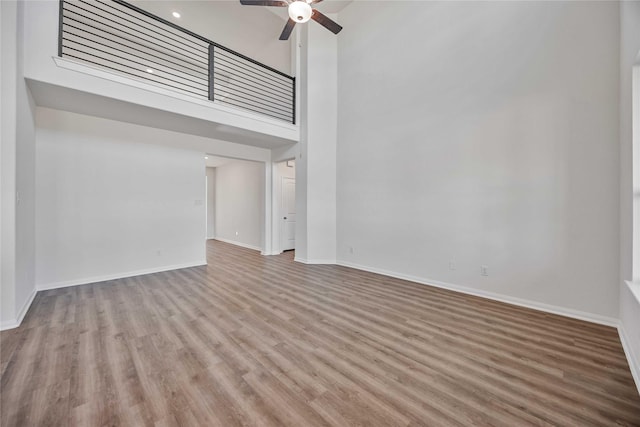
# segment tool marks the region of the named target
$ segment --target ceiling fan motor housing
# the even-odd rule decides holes
[[[312,13],[312,9],[310,5],[306,1],[300,0],[296,0],[289,4],[288,9],[288,13],[291,19],[298,23],[303,23],[308,21],[311,17]]]

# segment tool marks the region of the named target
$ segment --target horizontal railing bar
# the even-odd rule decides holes
[[[189,49],[184,49],[168,40],[155,37],[151,34],[139,33],[133,28],[115,21],[109,19],[109,23],[100,21],[96,19],[108,19],[99,15],[88,16],[74,9],[64,9],[64,18],[75,21],[76,23],[81,24],[98,31],[103,31],[115,36],[127,40],[131,43],[143,46],[147,44],[154,45],[165,50],[171,50],[182,56],[205,62],[204,48],[200,51]],[[129,38],[124,37],[122,34],[126,34]],[[115,31],[115,34],[108,30]]]
[[[179,87],[168,84],[164,82],[149,78],[148,76],[128,72],[118,68],[111,67],[102,63],[93,61],[73,55],[67,53],[66,56],[77,59],[81,61],[87,62],[116,71],[120,73],[128,74],[135,77],[139,78],[143,80],[147,80],[178,90],[182,92],[186,92],[197,96],[200,98],[204,97],[204,98],[208,97],[206,95]],[[172,80],[167,80],[170,82]],[[123,66],[126,67],[126,65]]]
[[[265,96],[261,93],[256,93],[256,91],[251,91],[251,88],[247,88],[239,85],[226,82],[220,83],[220,79],[218,79],[217,87],[221,89],[226,89],[229,91],[237,91],[244,94],[255,97],[261,101],[280,108],[289,109],[291,108],[291,102],[287,102],[276,98],[270,98]]]
[[[147,21],[140,19],[138,23],[126,17],[132,15],[126,11],[114,6],[113,2],[106,3],[100,0],[93,0],[89,2],[85,0],[77,0],[77,1],[117,18],[119,20],[128,22],[139,28],[140,32],[144,32],[146,34],[152,34],[174,40],[180,43],[189,43],[185,46],[198,50],[207,48],[205,44],[199,40],[191,38],[190,39],[181,34],[175,33],[152,22]],[[113,20],[109,18],[95,11],[89,11],[90,13],[94,13],[98,16]],[[118,12],[117,14],[98,5],[103,5],[113,10]],[[148,24],[155,28],[151,28],[148,26],[142,25],[142,23]]]
[[[127,49],[133,50],[152,57],[164,62],[168,63],[173,64],[186,70],[203,75],[201,78],[208,79],[208,73],[206,72],[197,70],[187,67],[183,64],[179,64],[170,60],[163,58],[157,56],[134,47],[126,46]],[[133,53],[127,52],[116,47],[108,45],[98,41],[88,38],[84,35],[77,34],[71,31],[66,31],[66,35],[71,35],[80,39],[106,47],[126,54],[133,55]],[[62,38],[71,42],[75,42],[80,43],[73,39]],[[85,31],[83,32],[99,37],[99,35]],[[185,71],[185,73],[194,77],[198,78],[198,76],[189,73]],[[150,62],[158,64],[157,62],[150,60]],[[117,44],[117,46],[124,46],[121,44]]]
[[[214,42],[213,45],[218,48],[234,55],[270,71],[277,74],[290,80],[294,78],[285,73],[273,68],[242,54],[220,45]]]
[[[259,85],[265,87],[268,91],[277,95],[291,95],[291,87],[283,87],[272,84],[272,82],[255,75],[246,72],[233,66],[234,65],[218,59],[215,64],[217,68],[231,75],[240,76],[248,80],[253,84]]]
[[[113,1],[135,11],[183,32],[221,49],[247,60],[253,63],[289,79],[294,79],[290,76],[267,65],[239,53],[233,50],[223,46],[184,28],[174,23],[157,16],[138,7],[121,0],[111,0]]]
[[[146,21],[142,21],[167,33],[178,37],[190,43],[194,43],[198,47],[208,47],[206,43],[198,39],[196,39],[205,45],[198,45],[193,39],[193,37],[190,39],[181,34],[169,31],[169,30],[158,25],[153,21]],[[116,8],[113,4],[104,2],[100,0],[93,0],[96,2],[104,5],[125,15],[128,13],[121,9]],[[114,16],[118,17],[134,24],[138,24],[126,18],[93,5],[97,8]],[[85,0],[78,0],[85,3]],[[148,28],[147,26],[143,28]]]
[[[244,59],[228,55],[224,51],[218,50],[219,51],[214,51],[218,56],[223,58],[232,60],[238,63],[239,65],[249,69],[254,70],[259,72],[263,75],[267,76],[271,78],[275,77],[278,78],[274,81],[280,84],[291,84],[291,79],[280,79],[281,76],[273,76],[272,74],[268,74],[265,70],[260,68],[254,64],[250,63],[243,63],[238,59]]]
[[[252,64],[242,60],[242,59],[227,55],[223,52],[219,50],[214,51],[216,58],[232,66],[237,67],[247,73],[255,76],[258,78],[265,78],[267,79],[278,87],[290,87],[292,83],[292,80],[287,80],[269,73],[264,70],[258,68]]]
[[[131,36],[140,38],[141,35],[149,36],[143,33],[136,34],[132,34],[119,28],[113,26],[106,23],[100,22],[92,18],[69,9],[64,10],[73,13],[81,17],[85,18],[98,24],[112,29],[116,31],[121,31]],[[102,29],[83,22],[79,20],[65,15],[66,18],[70,19],[98,30],[102,30]],[[159,42],[174,47],[172,48],[183,49],[179,46],[177,46],[164,40],[156,40]],[[146,41],[157,46],[164,47],[166,50],[166,47],[147,39],[143,39]],[[193,55],[197,56],[202,52],[195,52],[188,50],[184,53],[189,53]],[[134,29],[122,24],[117,23],[125,28],[136,31]],[[85,10],[78,6],[74,5],[71,6],[76,7],[90,13],[90,12]],[[202,56],[203,61],[207,56]],[[133,41],[135,43],[141,44],[141,43]]]
[[[87,33],[100,38],[105,38],[101,35],[93,32],[83,28],[78,27],[69,23],[65,23],[64,26],[66,27],[70,27],[82,32]],[[137,45],[150,50],[154,51],[167,56],[172,57],[172,56],[159,50],[152,47],[139,44]],[[184,60],[184,62],[193,66],[199,66],[203,69],[207,70],[207,67],[200,65],[196,62],[191,62]],[[117,37],[119,36],[117,35],[105,30],[101,30],[97,30]],[[90,25],[79,22],[79,24],[88,26],[93,29]],[[126,46],[126,44],[122,43],[118,43],[119,45]],[[127,41],[131,41],[128,39],[123,37],[121,38]],[[183,58],[188,58],[192,61],[195,59],[187,57]],[[177,57],[173,57],[177,60],[181,60]],[[115,41],[111,40],[113,43],[117,43]],[[72,17],[68,19],[73,19]],[[208,72],[204,74],[208,74]]]
[[[71,17],[65,17],[73,23],[65,23],[65,26],[71,27],[81,32],[85,32],[97,37],[105,39],[115,44],[118,44],[122,46],[129,46],[128,39],[121,36],[110,31],[97,28],[91,26]],[[186,56],[174,56],[175,60],[181,62],[183,61],[188,64],[195,65],[199,63],[197,58]],[[142,49],[149,49],[171,57],[170,55],[152,47],[139,43],[131,42],[132,45],[137,46]],[[164,52],[174,52],[170,49],[164,48]],[[205,62],[200,59],[200,63]],[[157,45],[162,49],[162,46]]]
[[[115,64],[138,71],[139,74],[132,73],[84,58],[67,53],[66,55],[80,60],[102,66],[110,69],[128,74],[133,75],[139,78],[148,80],[181,90],[183,91],[192,93],[206,98],[206,91],[202,90],[202,94],[159,81],[150,77],[151,75],[162,79],[161,75],[146,73],[136,68],[105,58],[95,55],[85,53],[87,52],[80,51],[71,47],[63,45],[63,49],[69,49],[74,50],[82,54],[86,54],[97,59],[101,59],[106,62]],[[190,87],[191,89],[200,90],[199,88],[179,83],[169,79],[163,79],[167,81],[176,83],[186,87]]]
[[[217,62],[222,66],[226,67],[230,70],[234,71],[239,75],[244,75],[249,76],[253,79],[257,81],[269,84],[273,84],[272,89],[279,92],[289,91],[293,85],[290,83],[286,86],[279,84],[275,84],[275,82],[268,80],[263,77],[258,75],[252,74],[241,68],[239,68],[232,63],[225,60],[218,56],[214,56],[217,58]]]
[[[66,40],[71,42],[108,55],[127,61],[140,65],[144,68],[151,68],[148,64],[139,62],[98,48],[89,46],[85,44],[79,42],[66,39]],[[186,81],[197,84],[205,86],[208,84],[206,79],[202,79],[206,83],[204,83],[184,77],[165,70],[156,68],[154,71],[160,71],[166,74],[171,75]],[[62,44],[71,49],[81,52],[89,54],[89,53],[71,46]],[[179,71],[172,68],[156,63],[155,64],[174,71]],[[155,62],[149,61],[151,63]]]
[[[164,24],[182,32],[202,41],[208,44],[216,44],[208,39],[202,36],[184,28],[172,22],[151,13],[134,5],[122,0],[111,0],[114,2],[124,7],[132,10],[152,19],[163,23]]]
[[[228,102],[225,100],[217,100],[217,102],[227,104],[251,111],[255,112],[275,118],[282,120],[289,121],[292,119],[290,118],[285,116],[281,116],[273,114],[266,113],[260,110],[253,109],[248,107],[230,102]]]
[[[291,98],[287,93],[276,93],[268,91],[267,89],[246,78],[246,76],[234,74],[223,68],[219,68],[216,64],[214,67],[215,78],[216,82],[222,81],[225,84],[234,86],[238,86],[242,88],[256,93],[263,97],[274,100],[277,100],[285,103],[290,104]]]
[[[250,92],[255,93],[261,97],[268,100],[281,102],[285,104],[290,105],[291,103],[291,99],[283,96],[278,96],[268,92],[266,92],[259,87],[254,86],[250,85],[234,76],[226,73],[217,69],[215,71],[216,75],[216,79],[218,83],[240,88]]]
[[[266,94],[272,96],[279,99],[282,98],[289,100],[291,99],[291,87],[289,90],[277,91],[273,90],[273,88],[266,87],[260,84],[264,83],[268,84],[268,82],[255,81],[245,74],[235,73],[233,69],[225,68],[225,66],[218,63],[214,65],[214,69],[219,73],[228,76],[235,76],[244,80],[243,82],[248,86],[260,89]]]
[[[254,106],[267,109],[271,111],[287,111],[290,109],[281,109],[268,103],[258,101],[254,98],[248,98],[239,94],[251,95],[241,91],[236,91],[234,92],[230,91],[228,92],[222,91],[218,88],[219,89],[213,93],[217,93],[224,92],[225,98],[231,97],[240,98],[246,100],[245,102],[250,103],[260,104]]]

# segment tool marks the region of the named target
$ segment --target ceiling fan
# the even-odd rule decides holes
[[[342,30],[341,26],[317,10],[312,8],[311,5],[321,2],[323,0],[240,0],[241,5],[259,6],[288,7],[289,18],[279,38],[281,40],[288,40],[289,37],[296,23],[303,23],[311,19],[317,22],[335,34],[337,34]]]

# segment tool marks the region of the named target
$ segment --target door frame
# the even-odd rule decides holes
[[[295,177],[280,176],[279,196],[280,202],[279,217],[278,217],[280,225],[279,236],[279,247],[282,253],[284,252],[283,235],[285,231],[284,226],[283,228],[284,222],[280,219],[283,219],[287,212],[285,212],[284,199],[284,191],[285,181],[292,180],[295,186],[296,181]],[[293,250],[295,250],[295,239],[294,242],[294,246]],[[295,192],[294,194],[294,201],[295,199]],[[290,248],[285,250],[291,250]]]
[[[281,240],[282,228],[282,217],[281,213],[282,209],[282,180],[283,176],[279,173],[278,164],[291,160],[296,160],[296,156],[289,154],[276,159],[271,164],[270,170],[272,189],[271,194],[272,198],[270,203],[272,211],[271,216],[271,252],[265,252],[264,255],[277,255],[283,253]],[[296,201],[298,196],[297,177],[295,177],[296,183]],[[298,170],[296,166],[296,175]],[[297,237],[296,239],[296,246],[297,244]]]

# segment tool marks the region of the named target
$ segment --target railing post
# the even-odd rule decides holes
[[[292,124],[296,124],[296,77],[293,77],[292,82]]]
[[[59,16],[58,49],[58,56],[62,58],[63,52],[63,29],[64,7],[64,0],[60,0],[59,3]]]
[[[214,84],[214,48],[215,48],[214,44],[209,44],[208,53],[209,64],[208,65],[209,69],[208,70],[208,83],[209,101],[215,101]]]

